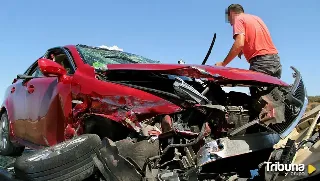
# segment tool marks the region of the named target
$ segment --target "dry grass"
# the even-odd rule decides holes
[[[307,111],[312,109],[319,105],[320,105],[320,96],[310,96],[308,97],[309,103],[307,109]]]

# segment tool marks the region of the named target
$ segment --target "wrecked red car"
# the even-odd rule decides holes
[[[24,147],[37,149],[54,145],[83,134],[95,134],[108,140],[105,145],[109,155],[119,155],[136,169],[132,174],[121,174],[116,166],[106,159],[105,164],[117,179],[133,176],[127,180],[138,180],[142,178],[156,178],[188,177],[195,172],[198,178],[207,179],[215,178],[222,173],[243,173],[269,158],[273,146],[279,139],[284,137],[296,126],[303,114],[308,103],[306,91],[300,73],[293,67],[295,82],[290,85],[276,78],[260,73],[241,69],[200,65],[178,64],[165,64],[135,54],[84,45],[70,45],[66,46],[51,48],[22,74],[18,75],[7,89],[1,111],[0,153],[4,155],[22,154]],[[235,86],[256,86],[266,88],[266,93],[256,98],[241,92],[226,92],[221,88]],[[115,151],[112,145],[117,145]],[[232,160],[234,164],[229,164]]]

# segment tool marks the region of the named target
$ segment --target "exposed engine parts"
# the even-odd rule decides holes
[[[185,98],[185,99],[189,99],[194,101],[199,104],[210,104],[211,102],[204,96],[191,86],[183,81],[181,78],[177,77],[173,85],[175,91],[177,95],[179,95]]]
[[[293,94],[275,87],[267,91],[265,95],[257,97],[234,91],[226,92],[217,84],[201,79],[193,79],[181,76],[171,76],[170,81],[166,79],[167,83],[170,83],[171,87],[163,87],[149,83],[153,81],[138,80],[128,83],[118,81],[122,78],[109,73],[105,80],[111,77],[117,77],[117,82],[110,80],[115,83],[128,86],[155,94],[160,97],[164,97],[175,104],[172,108],[176,110],[173,114],[163,112],[151,118],[145,118],[134,115],[143,109],[135,107],[138,102],[132,102],[130,113],[127,105],[120,108],[116,114],[126,115],[125,119],[118,122],[130,127],[132,131],[120,139],[113,139],[109,136],[103,135],[111,139],[109,145],[113,140],[115,146],[109,146],[107,149],[113,150],[107,152],[122,159],[122,163],[128,161],[130,168],[135,168],[136,172],[129,171],[133,175],[139,175],[144,181],[195,180],[209,180],[216,179],[225,180],[232,178],[248,177],[247,170],[241,169],[252,167],[251,162],[243,163],[243,160],[252,159],[258,164],[267,159],[273,146],[280,138],[278,134],[284,134],[291,122],[295,120],[299,111],[292,112],[295,106],[286,102],[285,95]],[[143,102],[144,109],[151,112],[155,104],[161,108],[160,102],[152,103]],[[146,74],[149,79],[165,80],[160,76]],[[115,177],[122,178],[124,177],[119,171]],[[231,166],[224,160],[233,160]],[[118,106],[118,100],[111,102]],[[302,84],[301,80],[295,83]],[[128,72],[121,72],[127,75]],[[298,88],[296,92],[302,90]]]

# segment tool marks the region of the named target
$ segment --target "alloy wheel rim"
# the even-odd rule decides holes
[[[1,150],[5,150],[7,146],[8,142],[7,136],[8,134],[8,121],[6,117],[4,116],[1,117],[0,126],[0,148]]]

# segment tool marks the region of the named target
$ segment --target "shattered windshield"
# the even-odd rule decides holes
[[[125,52],[114,50],[109,50],[104,48],[92,47],[84,45],[76,45],[77,49],[80,54],[85,62],[86,63],[92,66],[97,69],[105,67],[106,64],[123,64],[142,63],[161,63],[158,61],[152,60],[141,56]]]

